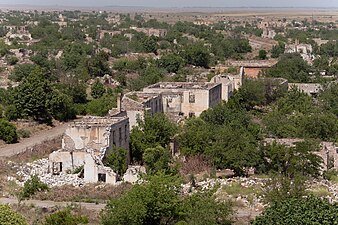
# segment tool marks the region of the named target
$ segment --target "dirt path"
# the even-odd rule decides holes
[[[53,139],[63,134],[68,124],[69,123],[64,123],[64,124],[54,127],[50,129],[37,134],[31,137],[26,139],[22,139],[19,143],[7,145],[0,147],[0,159],[5,157],[9,157],[25,151],[29,148],[30,148],[37,144],[40,144],[45,141]]]
[[[31,200],[26,200],[21,202],[21,204],[31,205],[32,204],[38,207],[45,208],[51,208],[55,206],[64,207],[69,206],[67,205],[75,204],[83,208],[85,208],[89,210],[100,211],[107,205],[105,204],[88,203],[80,202],[59,202],[49,201]],[[17,199],[11,198],[0,198],[0,203],[3,204],[7,204],[11,205],[18,204],[18,203]]]

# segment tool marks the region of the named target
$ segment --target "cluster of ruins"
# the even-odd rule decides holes
[[[56,175],[82,167],[82,173],[84,181],[89,183],[104,182],[112,184],[116,184],[119,180],[133,182],[137,181],[140,172],[146,172],[143,167],[130,167],[123,178],[110,168],[103,165],[103,161],[107,155],[117,148],[122,148],[128,150],[126,164],[130,165],[129,139],[130,131],[137,125],[138,121],[143,119],[146,113],[153,115],[157,113],[164,113],[171,119],[176,122],[183,120],[190,117],[198,116],[204,111],[215,106],[222,101],[227,101],[236,89],[241,87],[246,69],[242,66],[238,75],[224,74],[215,75],[209,82],[161,82],[146,87],[141,91],[136,91],[130,92],[118,97],[117,102],[117,108],[111,109],[108,117],[86,117],[81,120],[70,125],[63,136],[62,145],[62,149],[52,153],[49,157],[49,172]],[[317,94],[321,87],[312,85],[311,87],[297,84],[297,88],[309,94]],[[334,166],[338,168],[338,156],[334,145],[326,143],[325,146],[329,146],[330,152],[335,162]],[[283,79],[275,79],[280,87],[291,88],[296,84],[288,84],[287,80]],[[320,154],[325,160],[325,155],[322,148]]]
[[[76,170],[80,168],[84,181],[88,183],[103,182],[115,184],[122,178],[115,172],[111,168],[104,166],[103,161],[115,148],[122,148],[128,150],[126,164],[130,165],[129,138],[131,129],[136,126],[138,119],[142,119],[145,113],[155,114],[156,113],[164,113],[177,122],[182,119],[194,116],[199,116],[204,110],[214,107],[223,100],[227,101],[232,94],[234,90],[239,88],[242,84],[243,80],[243,69],[241,73],[237,75],[217,75],[209,82],[163,82],[148,86],[140,92],[130,92],[118,98],[117,108],[112,109],[107,117],[84,117],[80,121],[70,124],[63,136],[61,149],[50,154],[48,162],[49,173],[56,175]],[[129,167],[123,178],[124,181],[135,182],[140,172],[145,172],[143,167]]]

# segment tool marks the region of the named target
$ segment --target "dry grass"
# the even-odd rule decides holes
[[[43,143],[39,144],[38,144],[24,152],[18,154],[14,156],[7,158],[8,160],[21,163],[24,162],[28,162],[35,161],[35,160],[48,157],[50,153],[57,150],[61,148],[62,138],[62,136],[57,137],[57,138],[45,141]]]
[[[208,160],[204,157],[200,155],[196,155],[198,156],[193,156],[187,157],[185,161],[183,162],[181,162],[180,174],[182,174],[184,176],[191,174],[198,174],[203,172],[210,173],[211,173],[213,167],[209,160]]]
[[[63,186],[59,187],[54,187],[50,189],[50,191],[43,193],[42,192],[37,194],[33,197],[34,199],[45,200],[50,200],[60,202],[78,202],[101,203],[105,203],[107,200],[120,197],[122,195],[126,192],[131,189],[132,185],[130,184],[123,184],[115,186],[111,185],[98,186],[93,184],[88,184],[82,187],[75,187],[68,185]]]
[[[323,186],[319,186],[317,187],[316,187],[310,190],[310,194],[311,193],[316,196],[321,197],[327,197],[332,195],[327,187]]]

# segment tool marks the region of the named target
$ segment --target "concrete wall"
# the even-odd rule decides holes
[[[193,115],[198,116],[204,111],[216,105],[221,102],[222,98],[222,85],[220,84],[208,90],[198,89],[193,89],[189,91],[184,91],[183,94],[183,98],[182,102],[181,109],[185,116],[189,116],[189,114]]]
[[[215,83],[221,83],[222,94],[221,95],[222,100],[227,101],[233,93],[234,89],[234,85],[233,81],[231,81],[227,75],[217,75],[213,77],[210,82]]]
[[[95,183],[99,182],[99,174],[105,175],[105,183],[114,184],[116,184],[117,180],[117,174],[113,172],[110,168],[102,166],[97,164],[92,156],[93,155],[87,154],[85,155],[84,174],[84,181],[88,183]]]
[[[108,135],[109,135],[106,129],[106,126],[95,125],[91,125],[85,126],[74,126],[68,127],[68,128],[65,132],[64,137],[62,141],[62,148],[65,149],[76,150],[80,150],[85,148],[89,146],[96,147],[94,148],[99,149],[108,145]]]
[[[109,133],[109,146],[113,146],[113,145],[119,148],[119,147],[129,150],[129,142],[130,136],[129,125],[129,121],[127,118],[117,123],[111,125]]]
[[[209,90],[209,103],[208,108],[211,108],[215,106],[222,101],[222,84],[218,84],[220,85],[216,86],[213,88]]]
[[[129,119],[129,128],[131,131],[133,127],[136,126],[137,126],[137,121],[139,117],[142,121],[144,117],[144,110],[134,111],[136,110],[129,110],[127,111],[126,112]]]
[[[178,113],[182,112],[182,105],[183,97],[181,93],[164,93],[166,94],[162,94],[162,98],[163,112],[166,113]]]

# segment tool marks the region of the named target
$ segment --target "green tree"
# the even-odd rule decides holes
[[[177,128],[176,124],[172,122],[163,114],[157,113],[159,114],[151,115],[146,113],[143,120],[140,118],[138,121],[138,126],[133,128],[130,136],[131,140],[130,147],[131,145],[131,150],[133,159],[137,161],[142,161],[142,156],[145,150],[149,148],[153,148],[159,146],[166,147],[169,143],[171,138],[176,134]]]
[[[154,148],[148,148],[144,150],[143,157],[142,157],[147,169],[148,174],[153,174],[158,172],[159,171],[164,171],[166,172],[170,170],[169,165],[169,164],[171,160],[170,150],[166,149],[161,146],[158,146]]]
[[[91,100],[91,101],[86,104],[86,110],[87,114],[95,116],[105,116],[112,108],[116,107],[116,95],[110,95],[106,94],[100,98]]]
[[[191,64],[196,66],[207,67],[209,66],[209,63],[211,59],[210,54],[208,50],[203,44],[204,43],[200,43],[196,44],[187,46],[183,52],[182,53],[183,58],[187,61],[188,64]]]
[[[257,142],[260,138],[260,129],[258,125],[252,123],[246,112],[236,98],[232,98],[226,103],[221,103],[215,107],[207,110],[201,114],[200,118],[192,119],[187,121],[183,128],[183,132],[179,136],[179,140],[180,150],[183,155],[196,155],[201,154],[208,157],[218,169],[229,168],[234,170],[237,175],[241,175],[245,173],[245,168],[259,166],[261,159]]]
[[[185,63],[183,58],[176,54],[171,53],[163,56],[157,61],[158,66],[167,70],[167,72],[172,73],[177,73],[178,70],[184,66],[184,62]]]
[[[319,151],[319,145],[313,141],[305,141],[296,143],[294,147],[288,147],[284,145],[273,143],[264,147],[264,159],[266,160],[265,164],[268,171],[278,173],[290,178],[294,177],[298,174],[302,176],[311,177],[318,177],[320,173],[322,158],[315,153]]]
[[[281,57],[281,58],[278,62],[278,63],[268,70],[267,69],[266,75],[269,77],[279,77],[287,79],[290,83],[295,82],[309,82],[310,78],[309,73],[309,68],[311,68],[307,64],[299,54],[286,54]]]
[[[53,90],[51,99],[47,102],[47,107],[48,107],[51,114],[56,120],[63,121],[68,121],[68,120],[76,118],[76,113],[73,104],[72,98],[69,96],[63,93],[58,90]]]
[[[19,64],[14,67],[14,69],[10,75],[9,74],[9,79],[10,79],[14,81],[19,82],[23,79],[29,76],[29,74],[37,67],[33,64]]]
[[[217,195],[215,194],[216,188],[215,190],[211,190],[204,192],[199,192],[195,193],[183,200],[184,220],[181,221],[187,221],[187,224],[202,225],[206,224],[211,225],[223,224],[224,225],[228,224],[232,224],[230,219],[232,212],[232,205],[230,201],[226,201],[219,199],[217,199]]]
[[[110,75],[111,73],[111,71],[107,62],[109,57],[106,53],[102,52],[100,52],[100,53],[94,56],[87,61],[87,68],[89,72],[89,74],[93,77],[101,77],[107,74]]]
[[[156,53],[158,46],[156,41],[154,37],[146,37],[142,42],[143,47],[145,51],[145,52],[152,53]]]
[[[126,172],[127,168],[127,150],[126,150],[122,148],[118,148],[114,147],[107,156],[103,163],[107,166],[108,166],[114,170],[114,172],[115,172],[121,176]]]
[[[51,115],[47,106],[47,101],[51,98],[52,89],[50,84],[44,77],[41,70],[37,68],[25,79],[20,84],[15,90],[14,99],[14,103],[19,113],[23,117],[31,117],[35,120],[50,123],[51,121]]]
[[[281,42],[279,44],[272,47],[271,53],[271,57],[273,58],[277,58],[281,55],[284,54],[285,50],[285,44]]]
[[[108,204],[102,215],[102,224],[105,225],[115,224],[128,225],[140,225],[145,224],[149,225],[172,224],[176,221],[179,216],[179,179],[168,175],[158,174],[147,178],[147,181],[142,184],[136,184],[130,191],[120,198],[111,200]]]
[[[58,211],[57,212],[50,215],[45,218],[45,222],[42,224],[47,225],[75,225],[88,224],[89,222],[87,217],[85,216],[77,215],[73,214],[71,208],[69,207],[67,207],[63,209]]]
[[[12,210],[10,206],[6,205],[0,205],[0,224],[7,225],[28,225],[23,216],[19,214]]]
[[[320,93],[319,98],[324,109],[332,112],[333,113],[337,116],[338,116],[338,84],[332,84],[322,92]]]
[[[338,220],[338,205],[329,203],[329,201],[325,199],[321,199],[316,197],[309,196],[304,198],[294,198],[288,199],[283,201],[275,202],[263,212],[263,214],[259,216],[254,220],[253,225],[279,224],[282,225],[305,224],[303,225],[318,224],[335,224]]]
[[[103,96],[106,91],[104,86],[100,81],[99,79],[96,79],[91,88],[91,96],[95,99],[97,99]]]
[[[259,53],[258,58],[262,60],[268,59],[267,58],[267,52],[264,50],[260,50]]]

